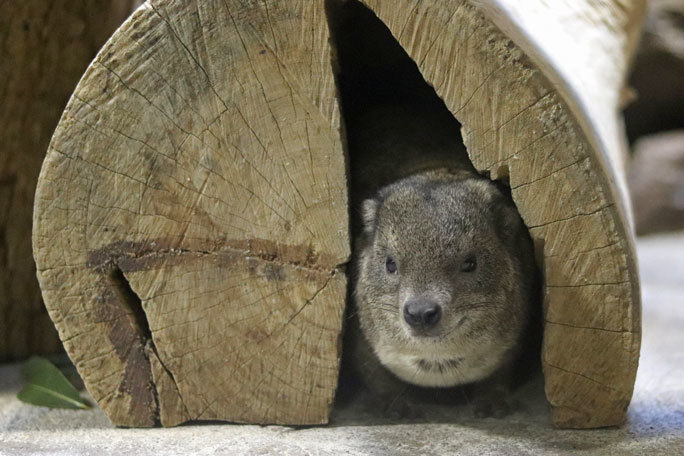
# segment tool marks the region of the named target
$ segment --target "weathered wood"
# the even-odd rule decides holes
[[[463,126],[464,140],[474,166],[494,178],[509,180],[514,200],[538,247],[545,277],[545,331],[542,357],[548,399],[552,407],[554,424],[561,427],[596,427],[622,424],[632,394],[640,342],[640,298],[631,219],[624,177],[624,149],[617,109],[625,71],[645,2],[536,1],[496,1],[460,2],[399,0],[395,2],[368,0],[368,4],[390,29]]]
[[[295,424],[326,422],[336,383],[346,279],[338,267],[349,258],[346,178],[323,0],[257,2],[168,0],[145,3],[103,49],[80,83],[53,138],[39,184],[35,214],[34,249],[45,300],[66,347],[94,397],[116,424],[142,426],[204,419]],[[639,290],[625,186],[617,102],[642,3],[541,2],[481,2],[434,0],[367,0],[367,4],[389,28],[462,125],[473,165],[493,178],[509,180],[516,203],[537,244],[546,279],[543,365],[555,424],[565,427],[593,427],[621,424],[631,396],[640,340]],[[589,30],[599,34],[601,46],[581,35]],[[608,68],[596,63],[610,56]],[[564,58],[569,43],[577,47]]]
[[[62,0],[58,1],[36,0],[0,1],[0,42],[2,49],[0,60],[0,361],[21,358],[33,353],[51,353],[61,350],[61,344],[42,302],[32,255],[30,237],[35,189],[41,164],[51,136],[69,97],[88,64],[105,41],[130,12],[132,0]]]
[[[222,1],[151,1],[140,7],[97,56],[73,95],[50,145],[36,198],[34,243],[39,277],[47,306],[66,348],[91,393],[115,424],[131,426],[172,425],[188,420],[218,419],[243,422],[306,424],[326,422],[336,386],[346,276],[338,269],[349,255],[345,166],[322,1],[240,2]]]

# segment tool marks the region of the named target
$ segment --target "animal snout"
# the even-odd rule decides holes
[[[416,300],[407,302],[404,306],[403,312],[405,321],[412,327],[416,328],[421,327],[425,328],[434,327],[440,321],[442,314],[442,310],[440,305],[432,301],[426,300]]]

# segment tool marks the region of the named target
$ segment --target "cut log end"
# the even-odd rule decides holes
[[[35,248],[40,280],[51,315],[89,390],[115,424],[129,426],[175,425],[188,420],[223,420],[258,423],[317,424],[326,422],[336,388],[340,329],[347,283],[343,268],[349,254],[345,168],[322,5],[311,3],[264,4],[257,8],[219,2],[150,2],[139,9],[97,56],[74,95],[53,138],[37,197]],[[206,19],[217,27],[206,29]]]

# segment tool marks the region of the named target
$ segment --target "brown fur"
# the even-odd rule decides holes
[[[476,382],[490,386],[497,398],[478,405],[482,414],[505,414],[506,404],[504,398],[513,363],[520,354],[525,332],[538,302],[536,298],[537,280],[531,239],[505,188],[477,174],[469,163],[458,135],[449,132],[447,122],[440,123],[418,109],[413,113],[406,107],[384,107],[364,114],[365,131],[350,141],[350,147],[357,148],[353,199],[356,216],[353,290],[356,318],[352,320],[348,349],[355,369],[369,388],[379,393],[396,394],[404,388],[403,382],[426,387],[448,387]],[[443,309],[443,318],[428,335],[416,335],[404,320],[402,310],[407,300],[426,297],[437,301]],[[476,258],[477,266],[473,272],[461,272],[461,266],[468,258]],[[388,255],[396,261],[398,272],[390,275],[385,268]]]

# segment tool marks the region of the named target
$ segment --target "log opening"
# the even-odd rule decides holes
[[[326,0],[326,10],[333,48],[333,64],[343,117],[347,128],[351,125],[359,129],[358,121],[368,109],[379,105],[396,104],[420,106],[450,120],[451,126],[460,138],[460,124],[447,108],[432,86],[426,82],[417,65],[393,36],[391,32],[375,13],[358,0]]]
[[[368,186],[366,180],[375,178],[362,179],[363,167],[376,162],[370,155],[380,155],[373,151],[354,147],[354,141],[381,129],[398,130],[395,118],[401,118],[407,109],[429,119],[434,123],[432,131],[417,131],[423,126],[400,133],[397,141],[404,139],[411,140],[412,135],[417,136],[436,133],[453,142],[453,154],[459,156],[457,160],[474,171],[467,155],[461,134],[461,125],[449,110],[431,85],[427,83],[416,64],[397,41],[384,23],[366,6],[358,0],[326,0],[326,11],[333,49],[333,64],[344,127],[341,133],[347,146],[352,207],[356,207],[358,202],[353,199],[362,197],[360,187]],[[411,156],[397,155],[396,160],[421,161],[417,148]],[[409,123],[414,118],[410,117],[399,122]]]
[[[363,175],[366,167],[374,168],[381,162],[365,155],[380,154],[385,165],[391,167],[393,163],[387,162],[387,153],[355,147],[357,142],[363,142],[368,129],[382,137],[388,133],[377,129],[385,127],[397,134],[396,142],[405,139],[412,144],[434,144],[425,135],[440,135],[448,138],[451,153],[461,166],[476,173],[461,135],[461,124],[448,108],[433,86],[426,81],[417,64],[395,38],[390,30],[374,12],[358,0],[326,0],[325,4],[333,49],[333,63],[344,128],[341,132],[346,148],[349,164],[349,188],[351,199],[350,211],[360,206],[361,200],[373,196],[365,192],[369,177]],[[540,375],[541,323],[537,317],[541,314],[541,287],[533,304],[539,307],[532,312],[533,320],[524,337],[530,352],[525,354],[518,376],[528,379],[531,375]],[[404,160],[420,170],[422,160],[427,168],[434,166],[430,161],[430,154],[416,146],[406,155],[398,153],[393,159]],[[496,168],[493,180],[505,195],[512,200],[509,178],[509,166],[505,163]],[[391,117],[406,115],[405,109],[410,110],[409,121],[421,116],[432,121],[418,124],[413,130],[409,124],[406,131],[402,131]],[[543,260],[543,239],[535,238],[534,244],[538,273]],[[354,236],[360,235],[360,214],[349,212]],[[491,179],[490,169],[483,169],[478,174]],[[342,376],[345,381],[355,382],[355,379]],[[369,178],[383,179],[383,174]],[[437,162],[436,166],[444,166],[444,162]],[[348,300],[353,293],[350,286]],[[347,313],[351,312],[347,302]]]

